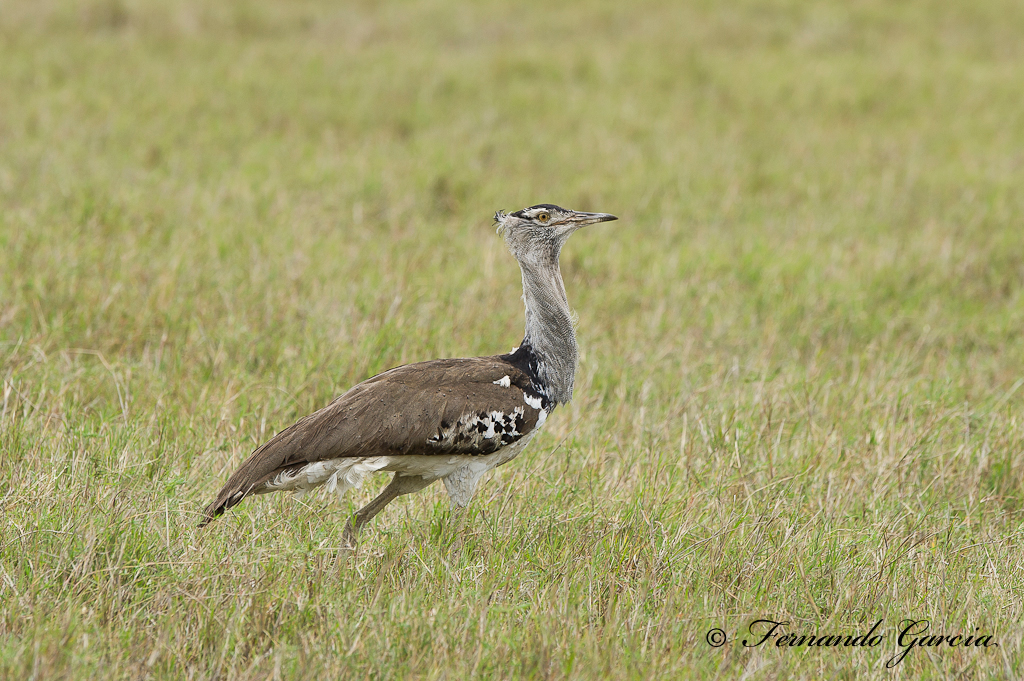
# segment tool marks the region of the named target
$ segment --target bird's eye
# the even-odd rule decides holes
[[[540,212],[536,217],[537,221],[544,223],[548,222],[550,218],[550,214],[546,212]]]

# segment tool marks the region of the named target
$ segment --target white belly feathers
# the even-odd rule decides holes
[[[339,498],[352,488],[361,488],[366,476],[377,471],[392,471],[405,476],[416,476],[431,481],[442,478],[454,504],[461,507],[468,505],[482,476],[488,471],[510,461],[520,454],[536,433],[536,428],[521,439],[491,454],[483,455],[409,455],[341,458],[311,463],[293,473],[281,472],[254,493],[266,493],[274,491],[292,491],[300,495],[324,484],[329,492],[336,492]]]

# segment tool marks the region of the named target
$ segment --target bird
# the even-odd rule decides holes
[[[297,421],[257,448],[229,478],[212,503],[204,509],[201,528],[249,496],[281,491],[304,493],[321,485],[341,496],[350,489],[360,487],[367,475],[378,471],[394,473],[389,483],[379,495],[349,518],[342,540],[352,548],[365,525],[397,497],[416,492],[440,478],[457,510],[469,505],[483,474],[518,457],[557,407],[571,401],[579,356],[574,324],[559,266],[560,253],[569,236],[583,226],[619,219],[611,214],[576,211],[545,203],[508,213],[498,210],[493,222],[521,269],[526,328],[521,344],[506,354],[490,356],[433,360],[396,367],[358,383],[323,408]]]

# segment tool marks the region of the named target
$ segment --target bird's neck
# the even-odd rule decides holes
[[[549,398],[558,404],[571,401],[575,374],[578,360],[578,350],[570,310],[556,258],[553,263],[539,265],[520,262],[524,292],[523,298],[526,308],[526,326],[523,345],[532,349],[538,360],[538,375]]]

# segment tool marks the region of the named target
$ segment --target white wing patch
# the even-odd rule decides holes
[[[542,399],[539,397],[535,397],[528,394],[524,393],[524,399],[527,405],[534,409],[540,410],[542,406]]]
[[[499,380],[491,382],[504,388],[509,388],[511,385],[510,376],[506,375]]]

